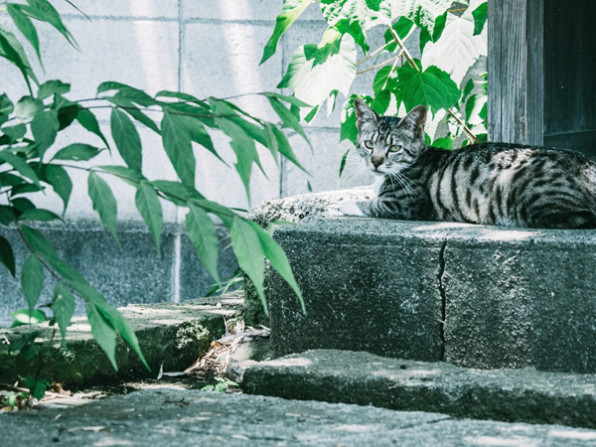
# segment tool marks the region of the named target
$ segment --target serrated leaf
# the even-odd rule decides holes
[[[153,236],[159,258],[161,257],[160,242],[160,238],[163,226],[163,219],[161,203],[153,186],[146,182],[142,182],[138,185],[135,197],[135,204],[138,210]]]
[[[277,243],[270,234],[254,222],[246,222],[252,227],[256,234],[261,245],[262,250],[265,256],[269,261],[271,265],[284,280],[292,289],[298,298],[301,304],[303,313],[307,314],[301,291],[296,281],[286,255],[282,248]]]
[[[118,371],[115,355],[116,341],[116,333],[112,325],[106,319],[99,309],[97,305],[89,303],[86,312],[88,321],[91,327],[91,331],[94,338],[108,357],[114,369]]]
[[[6,151],[0,151],[0,161],[8,163],[12,166],[22,175],[32,180],[35,185],[40,186],[38,177],[34,170],[30,167],[24,159],[18,156],[13,154]]]
[[[470,67],[482,54],[486,54],[486,41],[483,36],[473,36],[474,24],[469,15],[464,14],[460,18],[450,13],[442,37],[436,43],[429,42],[425,49],[421,60],[423,67],[434,65],[438,67],[449,74],[454,81],[459,85],[463,79]]]
[[[21,285],[23,293],[28,304],[30,314],[32,313],[40,297],[43,288],[44,278],[44,273],[42,264],[34,253],[31,253],[23,265],[21,275]]]
[[[262,64],[267,60],[275,53],[278,41],[285,32],[306,9],[312,2],[311,0],[285,0],[283,5],[282,10],[276,19],[276,23],[273,32],[264,49],[260,64]]]
[[[116,108],[112,108],[110,121],[112,136],[118,150],[125,163],[132,169],[142,173],[142,149],[141,140],[137,130],[130,118],[123,112]]]
[[[100,153],[102,149],[86,144],[82,143],[73,143],[59,150],[52,158],[54,160],[64,160],[85,161],[89,161]]]
[[[21,5],[8,3],[6,6],[7,11],[10,15],[16,26],[23,35],[30,43],[35,50],[37,56],[40,63],[43,67],[38,36],[37,31],[30,18],[22,12]]]
[[[45,110],[37,113],[34,117],[31,123],[31,128],[40,158],[46,150],[53,144],[56,138],[60,125],[57,112],[54,110]]]
[[[107,140],[101,130],[98,122],[94,114],[89,110],[85,108],[80,108],[77,114],[76,119],[85,129],[93,133],[99,137],[104,143],[108,149],[110,147]]]
[[[354,39],[349,35],[343,35],[341,41],[339,53],[329,57],[324,64],[313,66],[313,61],[307,61],[304,51],[304,47],[300,47],[294,54],[287,71],[277,88],[293,87],[295,96],[302,101],[315,107],[319,106],[331,96],[334,91],[338,91],[347,97],[351,86],[356,76],[356,61],[357,53]]]
[[[194,188],[195,182],[196,162],[192,148],[190,134],[184,122],[176,115],[165,112],[161,124],[163,146],[176,172],[183,183]]]
[[[70,91],[71,85],[62,81],[58,80],[49,80],[42,84],[39,88],[37,94],[38,99],[42,100],[46,98],[50,97],[56,94],[61,95],[68,93]]]
[[[99,215],[102,222],[106,228],[114,238],[118,244],[120,247],[120,245],[117,233],[117,202],[108,183],[93,171],[89,173],[88,180],[88,194],[92,201],[93,208]]]
[[[44,106],[42,101],[38,99],[31,96],[25,96],[20,98],[16,105],[14,110],[17,118],[24,120],[35,116],[36,114],[44,109]]]
[[[391,0],[370,0],[366,1],[358,0],[321,0],[321,9],[324,17],[329,25],[335,25],[339,22],[346,19],[350,20],[357,18],[362,30],[366,31],[374,26],[382,24],[389,25],[391,21]]]
[[[69,288],[64,284],[60,282],[55,286],[53,296],[51,308],[61,333],[63,342],[65,342],[66,333],[75,309],[75,303],[74,296]]]
[[[432,37],[437,18],[445,14],[445,13],[451,5],[452,0],[400,0],[391,2],[391,16],[395,18],[404,16],[413,21],[419,27],[425,30]]]
[[[7,239],[0,235],[0,261],[9,271],[14,278],[16,276],[15,269],[16,271],[15,264],[15,258],[13,250],[11,245]]]
[[[219,251],[219,238],[214,223],[203,209],[190,203],[189,206],[189,211],[186,217],[186,227],[189,238],[196,249],[201,260],[213,278],[220,283],[219,275],[217,270]]]
[[[457,86],[447,73],[434,66],[428,67],[425,71],[421,72],[409,66],[403,66],[398,69],[398,75],[395,93],[398,103],[403,102],[407,111],[420,104],[425,104],[435,112],[441,109],[447,109],[453,106],[457,105],[461,93]]]
[[[265,255],[258,236],[252,226],[239,217],[234,217],[233,224],[231,230],[231,237],[232,247],[238,261],[240,267],[252,282],[256,289],[263,306],[264,311],[268,316],[268,308],[264,290],[264,272],[265,266],[264,261]]]
[[[63,215],[66,211],[73,188],[73,185],[69,175],[63,167],[56,165],[45,165],[45,176],[47,181],[53,188],[56,193],[62,200],[64,204]]]
[[[392,26],[393,30],[395,31],[402,41],[406,39],[414,26],[414,24],[411,20],[404,16],[401,16]],[[388,43],[394,41],[394,36],[391,30],[387,30],[384,35],[385,42]],[[397,47],[397,42],[393,42],[393,43],[386,47],[387,51],[394,52]]]

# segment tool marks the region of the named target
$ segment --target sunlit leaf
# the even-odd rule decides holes
[[[312,0],[285,0],[281,12],[277,17],[275,26],[272,34],[264,49],[262,58],[259,64],[263,64],[267,60],[275,53],[278,41],[285,32],[306,9],[312,2]]]
[[[14,111],[17,118],[23,120],[34,117],[36,114],[44,109],[44,106],[42,101],[38,99],[31,96],[22,96],[16,104]]]

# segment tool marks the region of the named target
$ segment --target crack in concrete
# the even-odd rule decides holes
[[[441,317],[439,321],[440,325],[439,327],[441,343],[442,343],[441,350],[441,361],[445,361],[445,351],[446,347],[445,334],[446,312],[446,296],[445,289],[443,285],[443,277],[445,269],[445,262],[444,255],[447,243],[447,240],[444,240],[441,246],[439,254],[439,270],[437,276],[437,284],[439,291],[441,299]]]

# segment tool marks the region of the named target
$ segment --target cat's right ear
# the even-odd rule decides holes
[[[365,102],[358,98],[354,98],[354,107],[357,119],[356,124],[359,130],[360,129],[367,124],[376,124],[379,117]]]

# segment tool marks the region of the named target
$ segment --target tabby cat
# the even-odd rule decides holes
[[[383,178],[376,197],[369,201],[343,203],[341,209],[344,214],[398,219],[451,221],[508,226],[542,228],[585,228],[596,227],[596,165],[576,152],[501,143],[482,143],[451,151],[427,146],[424,140],[425,106],[417,106],[403,119],[378,115],[363,102],[356,98],[355,107],[359,132],[357,150],[370,170]]]

